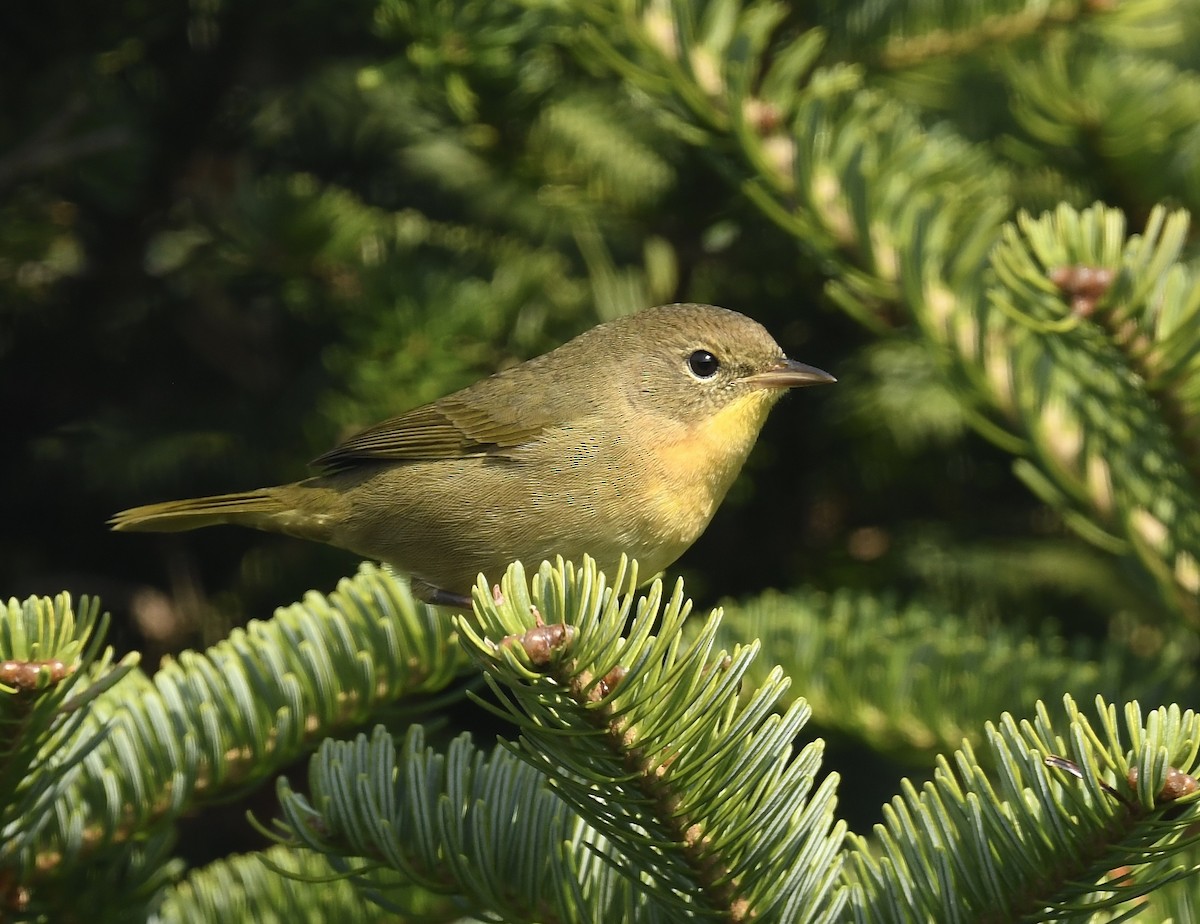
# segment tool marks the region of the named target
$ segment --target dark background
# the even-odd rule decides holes
[[[839,385],[796,393],[775,410],[744,473],[708,531],[675,567],[701,608],[778,587],[886,589],[959,607],[1056,619],[1077,634],[1095,634],[1094,609],[1136,600],[1124,578],[1075,537],[1012,476],[1011,459],[965,427],[952,392],[899,319],[884,338],[829,305],[821,295],[829,270],[743,200],[712,153],[685,145],[608,74],[596,73],[555,40],[565,27],[549,13],[496,4],[441,6],[309,1],[302,3],[111,4],[97,17],[60,2],[0,13],[0,410],[5,436],[0,462],[6,527],[0,535],[0,588],[6,595],[99,593],[115,617],[110,639],[119,650],[140,649],[150,670],[160,655],[213,642],[237,625],[354,572],[352,555],[295,540],[226,528],[175,536],[110,534],[104,521],[120,508],[153,501],[261,486],[304,477],[307,462],[353,431],[551,348],[602,319],[649,304],[681,300],[720,303],[761,320],[790,355],[833,372]],[[835,738],[832,764],[880,791],[847,807],[859,829],[894,790],[895,775]],[[982,75],[973,86],[971,127],[981,138],[1009,124],[1002,94]],[[1037,568],[1037,551],[1050,547],[1071,567]]]

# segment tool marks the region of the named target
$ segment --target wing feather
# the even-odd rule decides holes
[[[470,393],[459,392],[377,424],[353,436],[313,461],[313,465],[326,470],[343,470],[359,463],[379,461],[414,461],[456,458],[487,454],[501,454],[503,450],[523,444],[541,435],[552,424],[547,409],[493,403]]]

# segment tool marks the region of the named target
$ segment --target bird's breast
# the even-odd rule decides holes
[[[662,524],[663,532],[676,538],[685,547],[695,540],[707,525],[741,469],[756,439],[773,401],[770,393],[750,392],[698,423],[680,426],[655,446],[651,453],[656,471],[649,481],[651,485],[648,512]]]

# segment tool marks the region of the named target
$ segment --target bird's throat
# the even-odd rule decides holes
[[[740,471],[777,396],[773,392],[753,391],[740,397],[701,423],[683,427],[676,439],[667,441],[658,447],[659,489],[656,493],[660,512],[694,538],[703,530]]]

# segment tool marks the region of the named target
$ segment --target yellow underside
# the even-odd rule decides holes
[[[753,391],[739,398],[701,423],[687,427],[681,437],[658,448],[659,482],[655,499],[658,515],[682,527],[678,539],[688,545],[703,530],[740,470],[777,395],[768,391]]]

